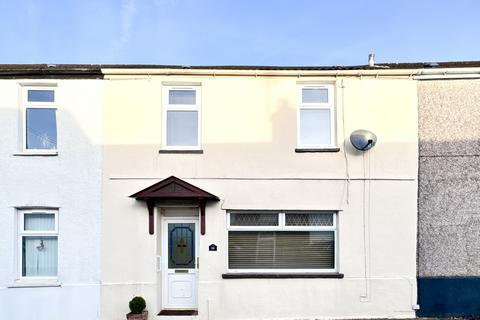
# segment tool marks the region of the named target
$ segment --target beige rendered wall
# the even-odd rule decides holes
[[[151,314],[158,313],[156,260],[158,233],[148,235],[148,218],[145,204],[127,197],[132,194],[172,174],[218,196],[222,200],[207,207],[206,235],[200,237],[199,314],[202,319],[223,319],[381,317],[414,317],[412,305],[416,303],[416,227],[417,163],[417,104],[416,83],[410,79],[261,77],[239,76],[195,77],[191,76],[111,77],[107,75],[104,122],[104,160],[102,242],[102,310],[104,319],[122,319],[128,311],[127,302],[134,295],[144,295]],[[345,275],[344,279],[223,279],[221,275],[227,271],[227,242],[226,213],[227,209],[338,209],[338,253],[339,271]],[[200,82],[202,92],[201,137],[203,154],[158,154],[161,145],[162,85],[165,81]],[[317,153],[295,153],[298,82],[335,81],[337,141],[341,152]],[[378,144],[365,155],[353,150],[345,140],[355,129],[369,129],[378,135]],[[207,246],[212,243],[218,244],[218,252],[209,252]]]

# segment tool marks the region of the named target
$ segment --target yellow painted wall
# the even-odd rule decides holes
[[[126,78],[107,75],[104,117],[104,158],[102,272],[102,307],[104,319],[120,319],[128,311],[127,302],[135,294],[145,295],[151,315],[159,312],[155,260],[158,249],[157,233],[149,236],[146,205],[127,196],[172,174],[219,196],[221,201],[207,207],[207,235],[200,237],[200,253],[199,312],[202,319],[207,319],[207,301],[210,300],[210,319],[222,319],[346,317],[414,317],[411,306],[416,303],[416,271],[417,117],[416,82],[408,79],[378,78],[304,78],[281,76],[158,76]],[[221,280],[221,274],[227,271],[227,248],[226,209],[322,209],[339,210],[339,271],[345,274],[345,279],[235,280]],[[159,154],[162,138],[162,84],[166,82],[201,82],[201,137],[203,154]],[[340,152],[316,153],[295,153],[296,146],[298,82],[336,81],[336,135]],[[357,129],[369,129],[378,136],[378,144],[365,155],[352,149],[347,139],[350,133]],[[366,222],[367,260],[364,256],[363,216],[364,202],[369,200]],[[210,243],[217,243],[220,249],[214,253],[206,250]],[[365,282],[368,287],[368,298],[360,299],[365,292]],[[368,280],[364,280],[366,260]]]

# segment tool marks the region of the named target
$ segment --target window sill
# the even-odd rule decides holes
[[[328,278],[341,279],[345,277],[342,273],[226,273],[221,275],[223,279],[279,279],[300,278]]]
[[[58,156],[58,152],[56,151],[42,152],[38,151],[27,151],[29,152],[24,152],[14,153],[13,156]]]
[[[341,148],[337,147],[326,147],[324,148],[296,148],[295,151],[297,153],[316,153],[335,152],[339,152]]]
[[[62,284],[56,280],[46,280],[40,281],[30,280],[32,281],[26,280],[21,280],[16,282],[6,287],[9,288],[31,288],[52,287],[61,287]]]
[[[198,150],[177,150],[161,149],[160,151],[159,149],[159,154],[203,154],[204,152],[204,151],[200,149]]]

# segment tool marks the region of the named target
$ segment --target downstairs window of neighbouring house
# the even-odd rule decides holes
[[[246,272],[251,271],[299,271],[332,272],[336,271],[336,213],[332,212],[308,211],[284,212],[242,212],[236,211],[228,213],[228,250],[229,270]]]
[[[58,212],[54,210],[39,209],[37,210],[21,210],[19,213],[19,269],[19,274],[20,278],[53,278],[57,277],[58,253]]]

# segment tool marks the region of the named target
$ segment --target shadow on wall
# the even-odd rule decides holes
[[[210,137],[204,132],[202,146],[203,154],[180,154],[157,153],[161,148],[160,135],[157,144],[110,144],[105,146],[106,175],[115,178],[144,178],[160,179],[173,175],[186,179],[191,178],[221,178],[250,177],[263,178],[274,177],[297,178],[346,178],[344,144],[348,155],[351,173],[355,176],[363,177],[363,154],[352,147],[349,140],[350,128],[346,133],[347,137],[343,138],[343,130],[339,122],[337,132],[340,152],[308,153],[296,153],[297,143],[297,109],[288,100],[280,99],[275,104],[275,111],[261,129],[270,128],[267,141],[249,141],[248,139],[258,127],[245,123],[239,125],[235,115],[221,120],[235,124],[223,132],[224,124],[215,129],[216,122],[202,124],[208,127],[208,134],[218,133],[225,143],[208,143]],[[391,142],[385,141],[380,132],[375,132],[380,136],[374,151],[380,157],[376,163],[384,167],[386,176],[399,176],[415,178],[414,169],[416,165],[416,141],[399,141]],[[159,133],[159,127],[137,128],[148,134],[154,132]],[[135,126],[134,122],[125,122],[124,125]],[[360,129],[361,125],[354,124],[354,129]],[[234,143],[228,142],[229,137],[233,137]],[[400,157],[402,161],[391,161]],[[263,137],[268,135],[262,130]],[[132,131],[132,126],[125,131]]]

